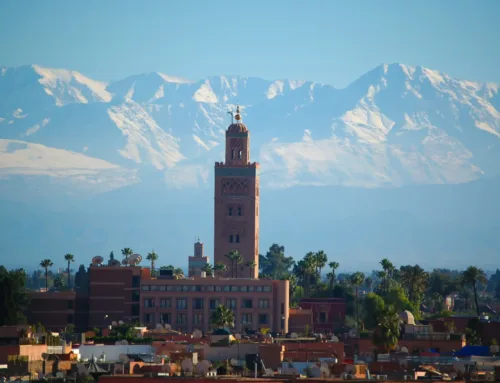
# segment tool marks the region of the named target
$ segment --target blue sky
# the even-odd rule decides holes
[[[249,1],[121,1],[115,0],[79,1],[0,1],[0,65],[13,66],[36,63],[45,66],[73,69],[100,80],[112,80],[144,72],[158,71],[195,80],[209,75],[233,74],[271,79],[282,78],[313,80],[342,87],[379,64],[396,62],[425,66],[446,72],[453,76],[472,80],[500,82],[500,29],[497,24],[500,13],[500,1],[493,0],[476,2],[456,0],[388,1],[312,1],[255,0]]]

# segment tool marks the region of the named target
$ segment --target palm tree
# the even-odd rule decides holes
[[[65,255],[64,254],[64,258],[67,262],[68,283],[68,290],[72,289],[71,288],[70,283],[70,263],[75,261],[74,257],[75,256],[69,253]]]
[[[151,263],[151,274],[153,274],[154,273],[155,263],[159,258],[158,254],[154,252],[154,250],[151,251],[153,252],[148,253],[146,257],[146,259],[150,261]]]
[[[128,260],[131,255],[133,254],[133,250],[130,248],[125,248],[121,250],[122,254],[127,262],[128,265]]]
[[[45,269],[46,288],[46,291],[48,291],[48,268],[52,266],[53,266],[53,262],[49,259],[45,259],[40,262],[40,266]]]
[[[211,264],[207,263],[202,267],[201,271],[203,271],[208,275],[212,275],[214,269]]]
[[[326,254],[322,249],[314,254],[315,264],[317,271],[317,273],[320,277],[321,275],[322,268],[326,266],[328,259]]]
[[[214,271],[215,271],[217,275],[217,272],[219,277],[220,277],[222,273],[227,271],[227,266],[223,263],[217,262],[214,267]]]
[[[227,254],[224,256],[226,257],[230,260],[231,264],[231,277],[234,278],[234,265],[237,260],[239,260],[240,254],[238,250],[235,250],[231,251]],[[237,276],[237,269],[236,271],[236,278]],[[240,262],[241,264],[242,259],[242,257]]]
[[[334,284],[336,280],[336,271],[339,266],[339,263],[337,262],[331,262],[328,264],[332,271],[327,274],[327,277],[330,283],[330,288],[332,296],[333,294],[333,290]]]
[[[387,293],[389,290],[390,279],[392,278],[395,270],[395,266],[386,258],[384,258],[380,263],[385,273],[384,284],[384,291]]]
[[[180,268],[175,268],[173,271],[173,277],[176,279],[180,279],[184,278],[184,273],[182,269]]]
[[[235,277],[238,278],[238,265],[242,263],[243,262],[243,258],[241,254],[240,255],[238,251],[238,254],[236,255],[235,256],[236,272]]]
[[[358,289],[364,282],[365,278],[364,274],[360,272],[357,272],[352,275],[351,276],[350,280],[351,284],[355,287],[355,304],[356,314],[357,332],[358,340],[360,336],[359,325],[359,315],[358,294]]]
[[[381,348],[386,352],[393,350],[395,347],[397,345],[400,333],[400,322],[399,317],[392,306],[388,306],[390,307],[385,308],[378,314],[377,319],[378,323],[373,334],[372,340],[375,345]]]
[[[219,328],[230,327],[234,327],[234,315],[232,311],[222,305],[219,305],[216,310],[212,313],[211,320],[212,325]]]
[[[419,265],[412,266],[408,265],[408,266],[400,266],[401,278],[401,283],[405,288],[408,294],[408,299],[413,303],[419,301],[421,296],[426,288],[429,277],[428,273],[423,270]]]
[[[256,265],[257,265],[255,261],[248,261],[246,265],[249,269],[249,277],[252,278],[254,277],[254,274]]]
[[[472,286],[475,302],[477,315],[480,316],[480,314],[477,293],[477,283],[487,284],[487,279],[486,275],[483,270],[474,266],[469,266],[466,270],[461,273],[462,280],[464,284],[468,284]]]
[[[304,258],[304,270],[306,285],[307,286],[306,291],[307,297],[310,297],[311,289],[310,290],[311,280],[312,278],[316,272],[316,260],[313,252],[308,252]]]
[[[373,278],[369,277],[368,276],[365,280],[365,284],[368,291],[371,292],[373,285]]]

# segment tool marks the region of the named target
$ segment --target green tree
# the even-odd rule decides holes
[[[151,262],[151,275],[153,275],[155,270],[155,263],[159,258],[158,254],[153,250],[151,252],[147,254],[146,259]]]
[[[363,301],[364,323],[365,327],[369,329],[374,329],[378,323],[377,319],[381,313],[385,310],[385,302],[383,298],[375,293],[372,292],[367,294]]]
[[[48,290],[48,269],[53,266],[53,262],[49,259],[45,259],[40,262],[40,266],[45,269],[46,290],[47,292]]]
[[[329,282],[331,294],[333,295],[333,291],[334,285],[336,281],[336,270],[338,269],[339,265],[339,263],[333,261],[329,263],[329,266],[331,270],[327,275],[327,278]]]
[[[281,279],[284,275],[288,275],[295,262],[292,257],[285,257],[285,248],[275,243],[274,242],[265,255],[259,255],[259,269],[261,274],[271,276],[273,280]]]
[[[129,257],[133,254],[133,250],[130,248],[123,248],[121,251],[123,256],[127,262],[128,265],[128,263]]]
[[[328,259],[326,254],[322,249],[314,254],[314,261],[316,269],[317,276],[321,276],[321,272],[322,270],[326,265],[328,261]]]
[[[227,327],[234,327],[234,315],[232,311],[220,304],[212,314],[211,318],[211,322],[214,327],[222,328]]]
[[[249,277],[252,278],[254,274],[255,268],[257,265],[255,261],[250,261],[246,263],[247,268],[248,266],[249,272]]]
[[[386,307],[377,315],[377,324],[372,336],[372,340],[375,345],[387,352],[393,350],[397,345],[400,334],[400,322],[399,317],[393,307]]]
[[[480,316],[479,304],[477,294],[477,283],[481,283],[485,285],[487,284],[487,279],[486,275],[483,270],[474,266],[469,266],[466,270],[461,273],[463,283],[467,285],[467,284],[471,286],[473,291],[477,315]]]
[[[388,293],[390,286],[390,282],[392,279],[394,275],[395,269],[395,267],[391,261],[390,261],[386,258],[384,258],[380,263],[383,269],[383,273],[380,274],[380,276],[383,281],[383,289],[384,293]]]
[[[227,266],[223,263],[219,262],[215,264],[214,269],[214,270],[219,277],[221,276],[221,274],[227,271]]]
[[[426,272],[418,265],[412,266],[408,265],[406,266],[401,266],[400,269],[401,282],[407,293],[409,300],[414,304],[419,304],[423,294],[426,289],[429,277],[428,273]]]
[[[57,274],[54,278],[53,282],[53,286],[55,290],[59,291],[64,290],[65,286],[63,277],[61,274]]]
[[[356,272],[351,276],[350,280],[351,284],[355,287],[355,312],[356,314],[357,332],[358,339],[360,335],[359,324],[359,308],[358,299],[359,301],[358,292],[359,286],[361,286],[364,282],[365,278],[364,274],[360,272]]]
[[[28,297],[26,289],[26,272],[22,269],[10,270],[9,272],[4,266],[0,266],[0,326],[11,326],[26,322],[23,314],[27,308],[28,304]]]
[[[71,276],[70,268],[70,264],[75,261],[74,257],[75,256],[69,253],[64,255],[64,258],[67,263],[67,275],[68,273],[67,280],[67,285],[69,291],[71,288],[70,278]]]
[[[201,270],[205,272],[208,275],[212,275],[213,271],[213,268],[211,264],[210,263],[206,263],[202,268]]]
[[[235,277],[238,278],[238,265],[240,265],[243,261],[243,256],[238,252],[236,256],[235,254],[235,258],[234,261],[236,266],[236,270]]]

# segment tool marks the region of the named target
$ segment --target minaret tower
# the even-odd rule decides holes
[[[234,116],[235,121],[229,126],[226,133],[225,162],[215,162],[214,225],[214,255],[215,263],[224,263],[228,270],[224,273],[224,277],[253,278],[258,278],[259,244],[259,163],[250,163],[250,141],[248,128],[242,121],[239,105]],[[227,255],[238,251],[242,258],[242,262],[237,264],[229,259]]]

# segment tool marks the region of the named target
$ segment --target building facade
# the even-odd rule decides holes
[[[202,268],[209,263],[209,257],[204,256],[204,245],[199,239],[194,245],[194,256],[190,256],[188,260],[188,276],[190,277],[197,276],[201,276]]]
[[[278,280],[263,280],[248,278],[194,277],[179,280],[155,278],[141,280],[141,323],[153,329],[159,324],[163,325],[168,324],[174,329],[183,332],[191,332],[197,329],[207,332],[212,328],[210,317],[219,305],[223,305],[233,311],[235,320],[235,331],[240,332],[269,328],[273,331],[288,333],[289,291],[289,282]]]
[[[64,291],[62,292],[29,292],[28,297],[30,302],[26,314],[27,323],[34,324],[40,323],[48,330],[57,332],[65,329],[68,324],[75,324],[75,291]]]
[[[345,300],[340,298],[305,298],[300,301],[299,306],[303,309],[312,311],[312,331],[316,333],[331,333],[339,326],[343,324],[345,320],[346,306]]]
[[[89,304],[88,325],[91,328],[104,328],[109,326],[114,321],[134,322],[140,320],[140,309],[139,305],[140,297],[141,267],[135,266],[117,266],[91,265],[88,270],[89,276],[89,289],[88,306]]]
[[[248,129],[242,121],[238,106],[235,117],[236,121],[229,126],[226,132],[225,162],[215,162],[214,228],[214,259],[216,263],[222,263],[226,265],[227,269],[224,276],[229,277],[258,278],[259,224],[259,163],[250,163],[250,134]],[[243,262],[234,266],[226,256],[232,251],[238,251],[243,258]]]

